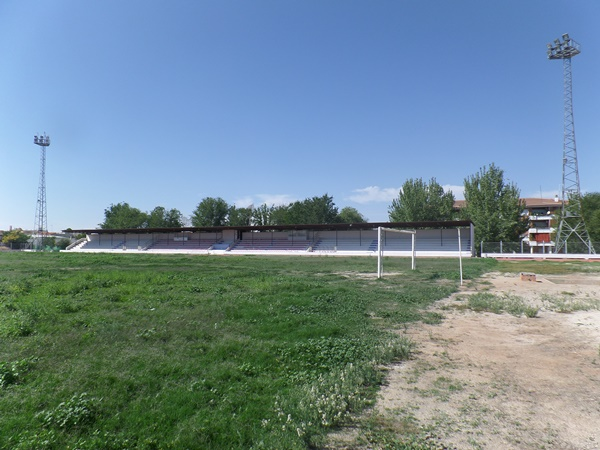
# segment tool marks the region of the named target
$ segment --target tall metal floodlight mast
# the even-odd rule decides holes
[[[46,149],[50,144],[50,138],[44,132],[44,135],[34,135],[34,144],[41,146],[40,169],[40,173],[38,195],[36,206],[34,229],[34,248],[42,249],[48,235],[47,224],[46,195],[45,170],[46,156]]]
[[[564,127],[562,193],[562,210],[556,240],[555,253],[567,253],[567,241],[573,237],[572,241],[580,241],[584,246],[586,253],[595,253],[584,223],[581,213],[581,196],[575,137],[572,94],[572,81],[571,58],[581,53],[579,44],[570,38],[568,34],[562,34],[562,42],[556,38],[553,44],[547,44],[547,55],[549,60],[556,60],[561,59],[563,62],[564,84]]]

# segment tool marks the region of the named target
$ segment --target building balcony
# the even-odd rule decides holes
[[[529,220],[545,220],[547,221],[554,220],[557,218],[553,215],[530,215],[529,218]]]
[[[531,228],[528,230],[530,236],[536,234],[542,234],[540,233],[547,234],[551,234],[555,232],[555,228],[551,227],[545,227],[543,228],[539,227],[541,228]]]

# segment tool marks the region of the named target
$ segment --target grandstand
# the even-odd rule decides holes
[[[377,256],[377,231],[379,227],[397,229],[416,229],[416,256],[459,256],[459,246],[457,228],[468,229],[461,234],[461,255],[465,257],[474,256],[474,229],[471,221],[440,221],[436,222],[403,222],[267,226],[158,228],[109,230],[101,229],[69,230],[73,233],[84,233],[86,237],[69,246],[65,251],[74,252],[182,253],[195,254],[271,254],[330,255],[346,255]],[[382,250],[389,256],[409,256],[411,252],[411,235],[383,232]]]

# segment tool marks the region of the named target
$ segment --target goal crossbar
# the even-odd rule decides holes
[[[378,262],[377,277],[381,278],[383,274],[383,241],[382,237],[384,231],[393,232],[408,234],[412,234],[411,239],[412,243],[411,248],[412,259],[411,264],[411,269],[415,270],[416,266],[415,261],[416,251],[415,253],[416,230],[401,230],[389,228],[382,227],[378,227],[378,247],[377,245]]]

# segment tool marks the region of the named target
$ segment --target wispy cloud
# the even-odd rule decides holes
[[[257,194],[256,197],[260,200],[255,204],[263,204],[279,206],[282,205],[287,205],[297,200],[290,195],[286,194]]]
[[[247,196],[245,197],[239,198],[233,201],[234,205],[238,208],[246,208],[254,204],[254,200],[251,196]]]
[[[235,199],[233,203],[237,207],[248,207],[252,205],[257,206],[264,204],[269,206],[274,205],[276,206],[287,205],[297,200],[290,195],[286,194],[256,194],[252,196],[246,196]]]
[[[448,192],[450,191],[453,193],[455,200],[464,200],[464,186],[454,185],[443,185],[444,192]]]
[[[348,199],[357,203],[362,204],[377,202],[389,202],[396,198],[401,188],[382,188],[378,186],[367,186],[369,187],[352,190],[353,194],[348,197]]]
[[[368,186],[368,187],[352,190],[353,194],[348,197],[347,199],[357,203],[362,204],[381,202],[390,202],[398,197],[401,187],[394,187],[384,188],[377,186]],[[460,200],[464,199],[464,186],[446,184],[442,186],[445,192],[453,192],[455,199]]]

